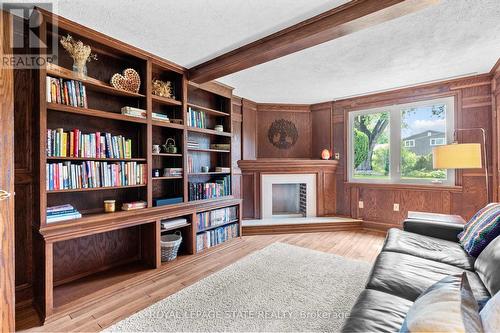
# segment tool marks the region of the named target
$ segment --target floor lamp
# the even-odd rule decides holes
[[[488,164],[486,148],[486,136],[484,128],[472,128],[468,129],[455,129],[454,134],[454,143],[433,148],[433,169],[465,169],[482,168],[481,143],[458,143],[456,136],[457,132],[464,131],[480,131],[482,134],[484,162],[486,186],[487,203],[489,200],[489,185]]]

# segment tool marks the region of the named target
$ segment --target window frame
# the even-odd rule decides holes
[[[446,141],[443,141],[443,143],[436,143],[438,139],[439,140],[444,140],[444,138],[432,138],[431,137],[429,145],[434,147],[435,146],[445,145],[446,143]],[[433,142],[434,140],[434,144]]]
[[[415,146],[415,139],[408,139],[410,140],[405,140],[404,143],[404,147],[407,148],[414,148]],[[412,143],[409,145],[407,145],[407,143]]]
[[[445,144],[454,142],[455,120],[455,100],[454,96],[422,100],[408,103],[394,104],[382,107],[356,110],[348,112],[347,147],[347,154],[348,182],[353,183],[395,184],[445,186],[455,186],[455,169],[447,169],[447,179],[440,181],[425,179],[403,179],[400,172],[401,166],[401,149],[410,147],[405,147],[401,137],[401,111],[408,108],[427,107],[437,104],[446,104],[446,110],[445,122],[446,130],[445,137],[446,139]],[[389,145],[390,149],[389,174],[389,179],[366,179],[354,177],[354,152],[353,148],[354,136],[354,119],[358,116],[380,113],[389,112]]]

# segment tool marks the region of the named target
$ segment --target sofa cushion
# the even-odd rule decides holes
[[[434,284],[421,295],[417,299],[409,310],[400,331],[405,333],[416,332],[481,332],[483,331],[477,303],[473,296],[471,288],[467,279],[467,275],[465,272],[458,275],[452,275],[448,276]]]
[[[476,299],[480,302],[484,303],[490,296],[490,295],[476,273],[454,266],[406,254],[384,251],[378,257],[375,263],[368,281],[367,288],[381,291],[413,301],[428,288],[435,283],[448,275],[459,274],[465,271]]]
[[[468,255],[458,243],[431,237],[424,236],[394,228],[389,230],[384,246],[383,251],[387,251],[404,253],[422,258],[436,261],[448,264],[469,270],[473,270],[475,258]]]
[[[484,331],[487,333],[496,333],[500,332],[500,292],[498,292],[490,299],[481,311],[480,314],[483,326]]]
[[[403,322],[407,312],[412,305],[411,301],[389,294],[375,290],[366,289],[359,296],[353,308],[342,329],[342,332],[394,332],[399,330]]]
[[[469,254],[476,257],[485,249],[488,244],[500,234],[500,203],[490,203],[476,213],[464,227],[464,231],[458,235],[460,243]]]
[[[478,257],[475,262],[474,268],[488,290],[492,296],[500,291],[500,236],[498,236],[486,247]]]

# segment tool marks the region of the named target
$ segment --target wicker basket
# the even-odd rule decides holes
[[[177,231],[173,234],[161,235],[161,258],[162,262],[171,261],[176,259],[179,248],[182,241],[181,232]]]

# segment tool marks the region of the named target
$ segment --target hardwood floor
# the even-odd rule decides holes
[[[282,242],[311,249],[369,262],[373,262],[381,249],[384,239],[383,234],[369,231],[340,231],[336,232],[247,236],[215,249],[209,254],[192,259],[178,258],[179,264],[165,270],[165,274],[157,275],[131,287],[124,286],[122,290],[111,297],[102,298],[97,302],[75,310],[41,327],[37,315],[32,307],[19,308],[16,313],[16,329],[20,331],[41,332],[83,331],[88,332],[99,331],[128,316],[188,286],[225,267],[245,256],[275,242]]]

